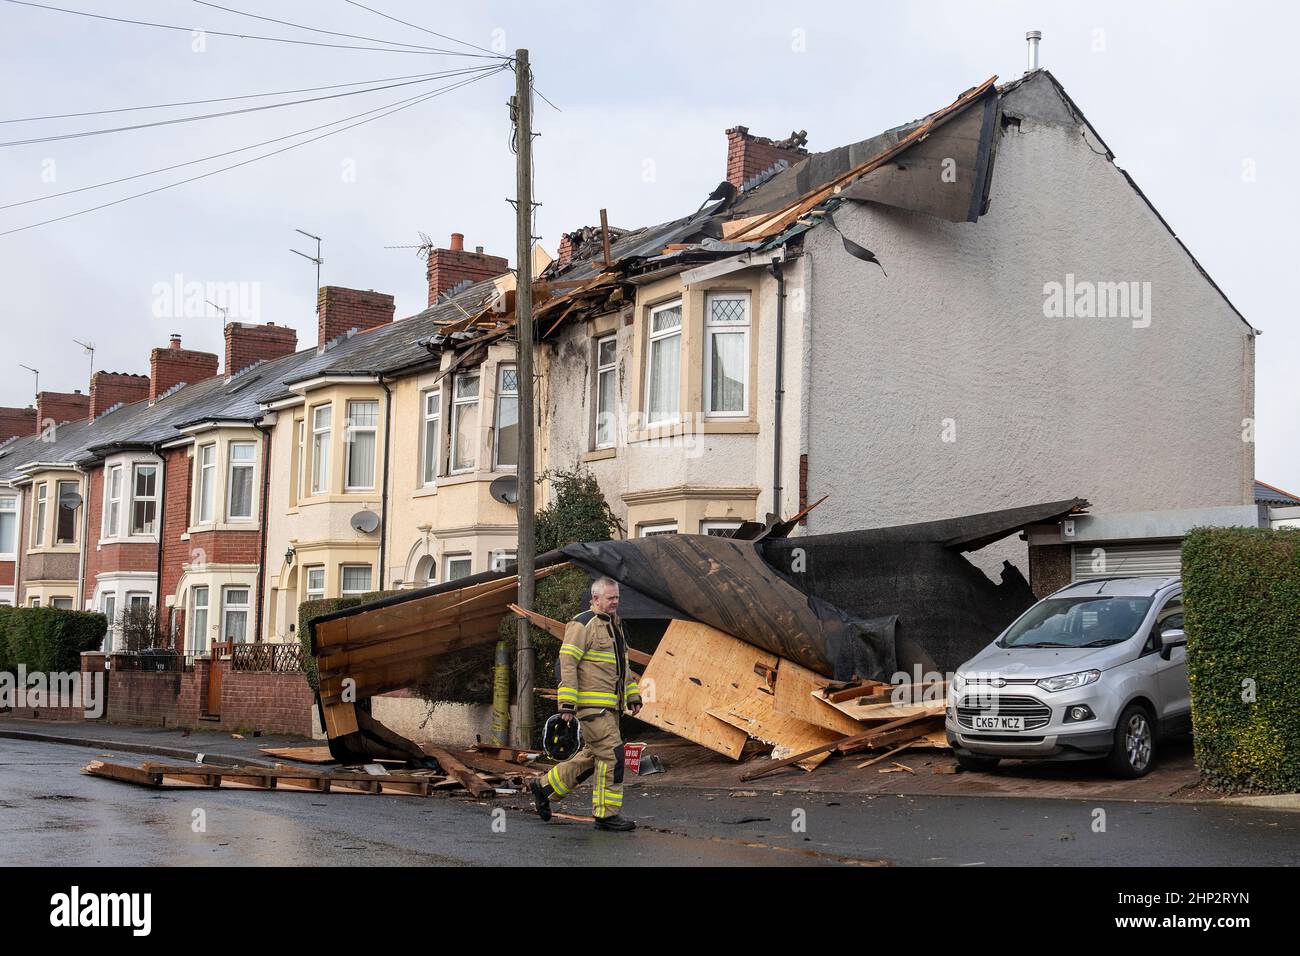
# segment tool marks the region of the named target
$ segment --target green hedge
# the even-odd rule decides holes
[[[50,608],[22,608],[0,607],[0,671],[15,672],[20,663],[30,672],[57,673],[80,672],[80,652],[100,649],[107,630],[107,619],[102,613],[73,611]]]
[[[1183,541],[1182,560],[1186,610],[1187,656],[1191,686],[1196,759],[1208,784],[1219,789],[1293,792],[1300,788],[1300,530],[1234,529],[1196,529]]]
[[[315,660],[311,653],[310,628],[309,622],[314,618],[371,601],[377,600],[396,592],[372,592],[361,596],[322,599],[303,601],[298,608],[297,635],[304,652],[304,668],[309,684],[314,692],[319,690],[318,677]]]

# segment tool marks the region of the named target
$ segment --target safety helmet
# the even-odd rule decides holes
[[[582,745],[580,722],[576,717],[566,721],[559,712],[546,719],[543,730],[543,750],[550,759],[562,762],[577,753]]]

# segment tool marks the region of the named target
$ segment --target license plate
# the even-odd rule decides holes
[[[1024,718],[1020,716],[1000,716],[978,715],[974,717],[974,729],[982,731],[1024,731],[1023,722]]]

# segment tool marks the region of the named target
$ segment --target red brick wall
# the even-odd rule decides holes
[[[304,675],[261,672],[231,672],[229,661],[199,661],[192,672],[169,674],[114,670],[109,677],[107,720],[114,723],[185,727],[233,732],[249,730],[304,736],[311,736],[314,696]],[[223,668],[220,721],[200,720],[206,700],[210,666]]]
[[[256,529],[246,531],[212,531],[194,532],[187,543],[186,552],[182,560],[191,562],[195,559],[193,553],[201,549],[204,557],[208,563],[255,565],[259,563],[259,533]]]
[[[428,304],[433,305],[441,294],[466,280],[474,282],[497,277],[509,271],[508,260],[504,257],[494,256],[479,252],[471,252],[454,249],[431,249],[427,262]]]
[[[192,384],[215,376],[218,371],[219,358],[216,354],[181,348],[180,336],[173,336],[167,348],[154,348],[150,355],[150,374],[151,388],[149,394],[150,401],[155,401],[158,397],[182,382]]]
[[[15,583],[15,574],[16,562],[12,561],[0,561],[0,586],[9,587]],[[15,595],[15,603],[17,603],[16,597]]]
[[[162,574],[159,591],[159,605],[165,607],[165,596],[175,594],[183,571],[182,565],[191,560],[190,542],[181,540],[189,524],[192,477],[187,449],[182,447],[164,451],[163,553]]]
[[[32,435],[38,433],[36,410],[32,408],[1,407],[0,412],[0,443],[11,437]]]
[[[103,524],[103,491],[105,475],[103,466],[97,466],[88,472],[89,491],[87,496],[89,545],[86,552],[86,566],[84,600],[86,608],[93,599],[96,583],[96,575],[103,572],[130,571],[157,572],[157,547],[150,542],[101,543]],[[126,469],[124,469],[122,509],[126,507]]]
[[[88,415],[90,403],[89,397],[78,390],[73,393],[41,392],[37,395],[37,434],[48,420],[53,420],[56,424],[85,419]]]
[[[88,417],[93,420],[118,403],[133,403],[150,397],[150,377],[127,373],[114,373],[100,370],[92,375],[90,383],[90,393]]]
[[[260,361],[271,361],[293,354],[297,348],[297,333],[294,329],[269,322],[263,325],[233,322],[225,325],[225,375],[230,376]]]
[[[725,131],[728,140],[727,179],[739,190],[747,180],[768,169],[780,159],[786,159],[792,164],[807,156],[807,150],[802,147],[802,142],[806,142],[806,133],[795,133],[786,140],[778,142],[765,137],[758,137],[750,134],[747,127],[737,126]]]
[[[393,322],[395,304],[393,295],[331,286],[320,288],[318,299],[318,348],[354,329],[362,332]]]

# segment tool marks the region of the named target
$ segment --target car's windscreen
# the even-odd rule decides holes
[[[1126,640],[1136,633],[1151,605],[1151,597],[1082,596],[1047,599],[1036,605],[1014,624],[1000,642],[1002,647],[1100,647]]]

